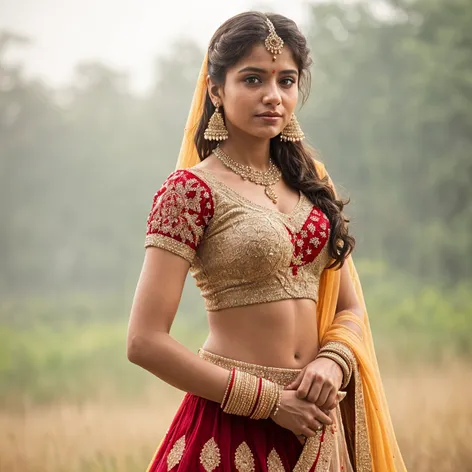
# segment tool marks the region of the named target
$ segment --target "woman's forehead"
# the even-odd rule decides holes
[[[293,57],[291,50],[285,45],[282,50],[281,54],[276,56],[276,60],[273,62],[273,55],[265,47],[263,43],[253,46],[247,55],[243,57],[227,71],[236,74],[243,69],[250,68],[264,69],[268,72],[276,71],[291,70],[297,71],[298,67]]]

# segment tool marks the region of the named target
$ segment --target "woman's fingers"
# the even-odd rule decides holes
[[[315,437],[319,432],[322,428],[322,425],[316,426],[316,425],[320,423],[316,422],[313,423],[313,424],[304,428],[303,429],[302,435],[304,435],[306,437]]]
[[[338,400],[337,393],[335,389],[332,389],[328,396],[328,397],[325,402],[320,408],[323,410],[331,410],[336,407],[339,402]]]
[[[316,402],[315,402],[317,406],[321,409],[326,402],[332,390],[332,386],[326,383],[322,386],[320,393]]]
[[[316,381],[311,384],[311,386],[309,392],[306,398],[310,403],[317,403],[320,393],[322,389],[322,385]]]
[[[331,418],[327,414],[322,411],[315,405],[313,405],[312,410],[312,414],[314,419],[319,421],[321,423],[330,425],[333,422]]]
[[[305,399],[308,395],[311,388],[313,382],[313,378],[308,371],[306,371],[297,390],[297,397],[301,399]]]
[[[304,445],[306,441],[306,436],[302,435],[296,435],[301,444]]]

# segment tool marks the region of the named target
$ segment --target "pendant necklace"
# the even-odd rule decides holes
[[[224,165],[240,176],[241,176],[243,180],[248,180],[256,184],[265,186],[265,195],[275,204],[278,198],[273,188],[273,187],[280,179],[282,174],[280,170],[269,157],[269,169],[266,171],[261,171],[255,170],[250,166],[241,164],[235,161],[218,146],[213,151],[216,156],[221,160]]]

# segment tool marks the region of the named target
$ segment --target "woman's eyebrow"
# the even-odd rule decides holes
[[[251,66],[247,66],[237,72],[240,73],[251,72],[263,74],[268,74],[268,71],[264,69]],[[298,71],[294,69],[286,69],[288,70],[283,70],[279,72],[282,74],[293,74],[298,75]]]

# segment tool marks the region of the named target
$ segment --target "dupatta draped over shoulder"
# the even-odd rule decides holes
[[[346,259],[352,281],[363,310],[363,317],[358,317],[346,311],[335,317],[341,274],[341,270],[324,269],[320,279],[319,298],[317,309],[317,319],[319,342],[321,346],[330,341],[338,341],[347,344],[353,352],[357,362],[354,374],[354,381],[350,382],[346,399],[340,403],[349,453],[357,471],[402,471],[406,470],[396,439],[378,366],[369,320],[359,276],[351,256]],[[207,91],[206,83],[208,58],[206,54],[200,71],[177,162],[176,169],[184,169],[196,165],[200,160],[193,140],[195,132],[202,114]],[[323,163],[315,160],[316,171],[321,179],[328,175]],[[347,327],[350,323],[354,323],[363,328],[363,339]]]

